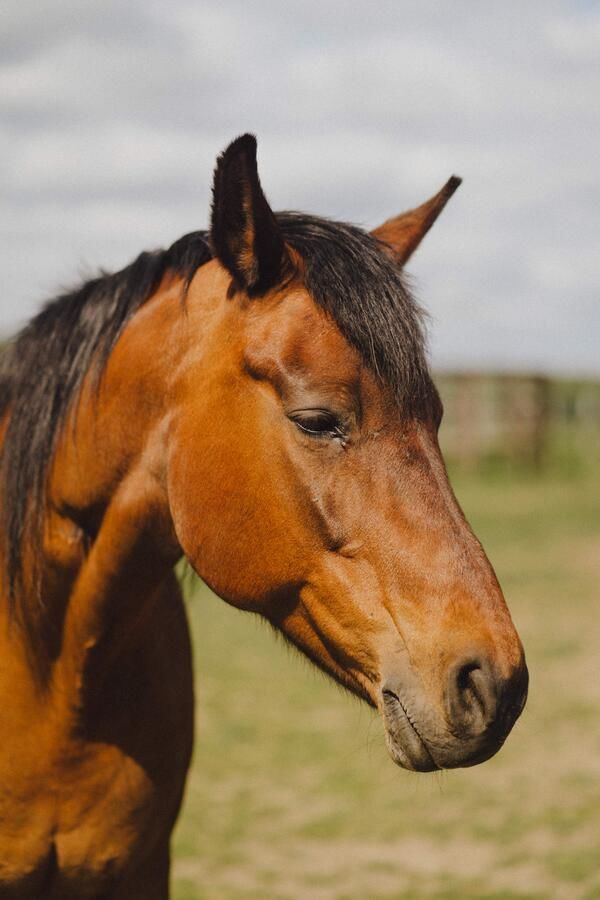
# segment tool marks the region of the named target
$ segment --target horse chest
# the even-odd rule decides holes
[[[36,791],[36,802],[31,804],[27,791],[23,790],[21,798],[11,796],[10,811],[0,809],[1,848],[0,863],[0,896],[8,900],[61,899],[96,897],[118,881],[151,836],[156,825],[155,792],[149,778],[140,766],[113,747],[89,748],[79,763],[44,774],[40,772],[36,780],[44,781],[44,791]]]
[[[95,896],[100,886],[105,886],[118,879],[156,829],[156,802],[155,789],[146,773],[138,763],[122,754],[117,748],[100,746],[87,756],[84,764],[73,775],[74,790],[68,790],[62,795],[58,812],[58,829],[54,840],[57,862],[56,897],[69,896],[68,888],[73,884],[75,896],[85,897],[87,887]]]
[[[163,652],[163,638],[173,636],[184,625],[183,612],[176,597],[148,627],[161,642],[144,633],[144,652],[135,646],[130,664],[117,666],[107,683],[105,707],[84,724],[85,738],[73,736],[63,717],[52,710],[47,702],[36,707],[34,697],[15,698],[5,689],[0,724],[12,725],[13,743],[0,747],[0,898],[8,900],[79,900],[110,895],[114,885],[120,884],[130,871],[165,842],[176,813],[191,749],[191,692],[188,654]],[[149,672],[157,673],[161,691],[150,686]]]

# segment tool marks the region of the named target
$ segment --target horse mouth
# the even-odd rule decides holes
[[[385,688],[382,692],[383,702],[383,717],[386,730],[386,738],[389,752],[394,762],[403,768],[413,771],[424,772],[437,771],[440,767],[435,761],[426,743],[399,696],[394,692]]]

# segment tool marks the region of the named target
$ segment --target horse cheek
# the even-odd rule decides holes
[[[191,454],[184,451],[191,444],[182,433],[171,455],[168,478],[169,502],[175,529],[181,548],[196,572],[219,596],[238,608],[263,612],[273,596],[292,589],[302,580],[307,563],[304,528],[286,497],[286,481],[273,458],[272,449],[261,451],[261,442],[248,439],[229,440],[221,434],[206,438],[202,446]],[[262,452],[268,453],[269,459],[260,458]]]

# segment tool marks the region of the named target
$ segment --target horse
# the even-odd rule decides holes
[[[499,750],[524,706],[528,679],[524,652],[493,569],[452,493],[436,436],[443,410],[427,364],[422,311],[409,291],[403,268],[461,181],[454,176],[434,198],[368,232],[350,224],[293,212],[273,213],[258,178],[255,137],[246,134],[233,141],[216,161],[210,230],[191,233],[163,251],[144,253],[117,274],[104,274],[49,302],[4,352],[0,370],[2,626],[0,630],[0,893],[3,898],[163,900],[169,895],[170,835],[180,808],[193,741],[193,693],[188,628],[174,567],[183,556],[216,594],[235,607],[262,615],[318,667],[381,714],[391,758],[403,768],[422,772],[478,764]]]

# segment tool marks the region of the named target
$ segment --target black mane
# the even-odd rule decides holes
[[[167,250],[141,254],[131,265],[114,274],[104,274],[49,302],[5,350],[0,361],[0,418],[8,411],[8,423],[0,456],[0,495],[5,524],[6,581],[13,604],[22,585],[21,546],[25,538],[36,555],[40,555],[48,473],[58,436],[68,413],[76,401],[85,376],[92,370],[98,380],[123,327],[154,292],[168,270],[182,277],[186,290],[196,270],[212,257],[206,233],[197,231],[180,239]],[[406,412],[415,413],[426,404],[431,387],[425,355],[422,313],[407,289],[400,269],[390,260],[379,240],[351,225],[288,212],[276,215],[285,239],[304,259],[304,283],[316,302],[336,323],[349,342],[359,350],[366,364],[395,389],[399,402]]]
[[[53,299],[30,322],[3,353],[0,359],[0,418],[9,410],[9,419],[0,456],[0,495],[5,525],[6,581],[12,603],[22,585],[21,544],[26,538],[39,557],[45,508],[47,475],[61,427],[77,396],[85,376],[93,366],[98,379],[124,326],[140,306],[154,293],[163,277],[170,270],[181,275],[187,286],[198,267],[212,258],[205,233],[196,232],[183,237],[167,250],[143,253],[129,266],[113,274],[102,273],[75,290]]]

